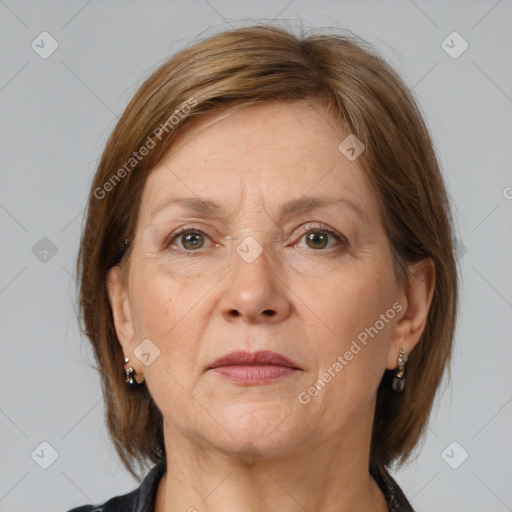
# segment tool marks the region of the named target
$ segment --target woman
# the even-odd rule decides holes
[[[134,464],[156,463],[137,490],[98,506],[82,506],[75,511],[304,511],[411,511],[411,506],[386,468],[406,461],[424,432],[436,390],[449,361],[457,309],[457,270],[453,253],[450,207],[432,143],[418,107],[401,79],[368,45],[356,38],[330,34],[298,38],[284,29],[254,26],[221,33],[181,51],[152,74],[135,94],[109,139],[93,183],[77,264],[84,331],[93,344],[103,385],[109,433],[126,468],[135,475]]]

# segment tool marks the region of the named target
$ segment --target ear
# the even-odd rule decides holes
[[[398,319],[394,329],[392,341],[390,345],[387,360],[387,369],[395,369],[397,365],[397,359],[401,347],[407,354],[411,353],[419,341],[426,325],[427,318],[434,292],[435,284],[435,265],[433,260],[429,257],[420,262],[409,265],[409,280],[400,290],[398,301],[402,308],[401,312],[402,316]]]
[[[110,303],[112,310],[116,333],[119,341],[123,348],[124,355],[130,354],[136,339],[136,335],[133,320],[128,291],[128,287],[123,278],[121,267],[117,266],[109,270],[107,278],[107,289]]]

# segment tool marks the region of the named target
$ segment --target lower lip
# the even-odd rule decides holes
[[[235,382],[252,385],[257,384],[262,384],[274,381],[278,379],[296,374],[299,370],[293,368],[276,365],[233,365],[229,366],[225,366],[212,369],[217,373],[221,375],[222,377]]]

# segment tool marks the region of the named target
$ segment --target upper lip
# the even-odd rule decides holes
[[[253,352],[243,351],[233,351],[220,357],[210,364],[208,369],[212,369],[225,366],[238,365],[277,365],[296,369],[300,369],[295,363],[288,358],[278,353],[264,350],[262,351]]]

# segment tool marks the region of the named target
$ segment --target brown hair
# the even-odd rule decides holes
[[[109,269],[120,263],[125,273],[130,256],[130,245],[124,250],[124,239],[133,236],[144,185],[150,172],[169,149],[177,134],[190,121],[215,111],[262,102],[306,100],[320,101],[325,112],[349,133],[355,134],[367,147],[358,160],[378,194],[386,230],[389,237],[397,279],[408,281],[406,264],[431,257],[435,264],[435,289],[424,332],[408,361],[408,380],[403,393],[394,393],[391,388],[392,371],[386,371],[378,390],[370,456],[371,467],[383,467],[392,463],[402,464],[409,456],[425,430],[435,394],[451,355],[458,300],[458,282],[450,206],[431,139],[413,95],[400,78],[369,44],[353,35],[311,33],[297,37],[285,29],[266,26],[250,26],[216,34],[179,52],[157,69],[142,85],[128,105],[108,140],[92,184],[77,262],[80,313],[84,332],[93,345],[103,388],[108,430],[123,463],[133,475],[132,463],[160,462],[165,456],[162,415],[145,385],[135,390],[126,386],[123,369],[123,352],[117,338],[107,292],[106,281]],[[151,149],[140,158],[144,146]]]

